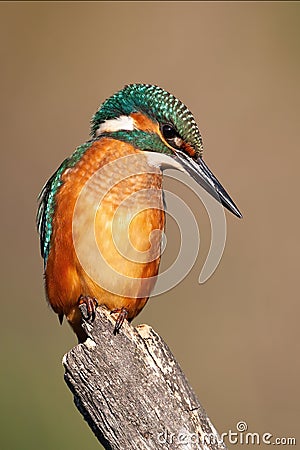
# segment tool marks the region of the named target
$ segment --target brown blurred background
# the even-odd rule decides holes
[[[300,3],[76,3],[0,3],[1,68],[2,202],[2,236],[1,411],[0,447],[6,450],[98,449],[98,443],[74,406],[71,395],[63,381],[62,355],[76,343],[75,337],[66,324],[60,327],[57,318],[45,303],[38,239],[35,227],[36,199],[43,184],[64,158],[88,138],[90,117],[102,101],[128,82],[144,82],[158,84],[182,99],[193,111],[204,137],[206,161],[227,188],[245,216],[241,222],[227,212],[228,237],[224,255],[216,272],[204,285],[198,285],[198,277],[210,243],[209,223],[203,208],[194,198],[190,198],[201,229],[201,251],[196,264],[187,278],[173,290],[150,301],[135,323],[148,323],[164,337],[174,353],[219,432],[234,431],[238,421],[245,420],[251,432],[269,432],[278,437],[299,436],[299,262],[299,149]],[[170,220],[167,231],[168,241],[177,242],[178,232]]]

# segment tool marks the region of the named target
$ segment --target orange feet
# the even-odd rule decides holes
[[[120,309],[116,309],[111,311],[111,314],[115,313],[119,313],[117,318],[113,334],[115,335],[118,333],[122,326],[124,322],[124,321],[128,316],[129,311],[125,308],[123,307]]]
[[[81,295],[78,300],[78,305],[86,305],[86,309],[87,313],[86,317],[84,317],[85,320],[89,320],[94,321],[96,312],[96,309],[98,305],[98,303],[97,299],[92,297],[88,296]]]

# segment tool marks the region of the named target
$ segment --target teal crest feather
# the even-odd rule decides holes
[[[94,115],[91,122],[91,134],[94,138],[99,125],[107,120],[119,117],[122,115],[129,115],[134,112],[142,112],[154,121],[161,123],[169,123],[174,126],[183,140],[191,145],[199,156],[202,154],[203,146],[201,135],[198,127],[193,115],[184,103],[183,103],[173,95],[159,87],[155,85],[143,84],[131,84],[126,86],[105,101]]]

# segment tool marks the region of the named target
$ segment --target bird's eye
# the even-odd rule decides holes
[[[163,124],[161,128],[162,135],[169,145],[173,146],[171,147],[180,148],[181,146],[183,141],[182,140],[173,126],[169,124]]]
[[[162,131],[163,135],[166,140],[173,139],[177,136],[176,130],[170,125],[168,124],[162,126]]]

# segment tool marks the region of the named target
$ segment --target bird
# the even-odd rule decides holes
[[[62,324],[64,316],[77,336],[79,342],[85,342],[87,335],[82,326],[83,319],[79,306],[85,304],[88,317],[94,319],[97,306],[103,305],[115,315],[114,335],[118,333],[125,319],[131,322],[145,306],[154,286],[159,269],[165,217],[165,208],[162,183],[164,169],[171,168],[187,173],[205,190],[237,217],[241,218],[242,214],[228,194],[203,160],[203,141],[197,124],[191,111],[175,96],[157,85],[136,83],[126,85],[103,102],[91,119],[89,139],[77,148],[72,155],[66,158],[44,186],[39,196],[39,205],[37,215],[37,227],[39,232],[41,253],[44,263],[45,297]]]

